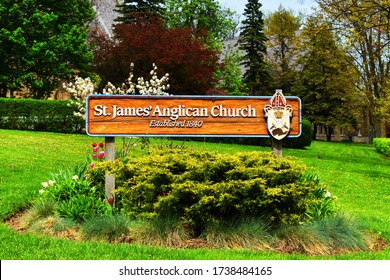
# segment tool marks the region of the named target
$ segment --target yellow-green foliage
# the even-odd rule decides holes
[[[153,151],[148,156],[137,158],[131,158],[126,162],[114,162],[100,164],[90,171],[90,177],[95,184],[102,181],[104,170],[108,169],[116,177],[116,206],[133,215],[147,217],[159,216],[163,217],[172,216],[181,218],[183,222],[198,231],[202,229],[210,220],[225,220],[242,219],[248,217],[262,217],[273,223],[295,223],[305,219],[308,205],[319,202],[310,195],[318,186],[313,182],[300,180],[301,176],[305,172],[305,167],[287,159],[279,160],[270,153],[252,152],[232,155],[190,150],[170,150]]]
[[[377,151],[387,156],[390,156],[390,139],[388,138],[374,138],[374,145]]]

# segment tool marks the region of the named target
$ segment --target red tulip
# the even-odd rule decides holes
[[[97,147],[97,144],[95,142],[91,145],[94,147]]]
[[[96,152],[98,151],[98,147],[96,145],[94,148],[93,146],[93,151]]]
[[[105,154],[103,150],[102,153],[101,151],[98,155],[98,158],[100,158],[104,157]]]
[[[91,168],[94,168],[95,166],[94,162],[93,164],[92,162],[90,165]]]
[[[92,158],[96,158],[98,156],[96,154],[92,154]]]
[[[103,148],[104,147],[104,143],[100,142],[102,143],[99,143],[99,147]]]
[[[113,202],[113,198],[111,196],[109,199],[108,197],[108,201],[111,205]]]

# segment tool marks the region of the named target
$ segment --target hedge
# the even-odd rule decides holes
[[[0,98],[0,129],[26,130],[41,131],[65,133],[80,133],[84,131],[85,127],[85,121],[80,118],[73,115],[74,108],[67,106],[68,101],[48,100],[20,99]]]
[[[302,148],[310,146],[313,138],[313,132],[314,134],[313,127],[311,123],[311,122],[305,119],[302,119],[302,132],[299,138],[287,138],[283,139],[283,145],[284,147],[293,148],[298,148],[302,149]]]
[[[387,156],[390,156],[390,138],[374,138],[373,142],[375,147],[377,151]]]

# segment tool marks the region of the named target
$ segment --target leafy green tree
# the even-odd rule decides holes
[[[368,112],[371,131],[371,137],[386,137],[385,123],[390,121],[389,116],[386,112],[389,95],[390,75],[390,0],[352,0],[348,1],[330,0],[317,0],[323,16],[334,23],[333,30],[343,38],[343,43],[346,49],[354,59],[354,63],[359,72],[360,80],[356,85],[361,97],[365,102],[365,112]]]
[[[273,73],[273,88],[283,89],[283,92],[288,93],[295,78],[297,67],[296,61],[299,54],[299,49],[297,45],[299,41],[299,30],[301,26],[301,19],[299,16],[295,16],[292,11],[286,9],[281,5],[278,10],[266,17],[266,22],[265,33],[269,39],[266,44],[268,48],[268,54],[267,58]]]
[[[341,46],[337,43],[337,39],[333,33],[330,23],[320,21],[318,18],[313,18],[308,21],[306,28],[302,32],[302,43],[301,48],[302,56],[298,61],[302,68],[298,78],[291,90],[292,94],[299,96],[302,100],[303,115],[312,122],[315,126],[319,125],[326,128],[327,136],[327,140],[331,141],[331,132],[333,127],[340,127],[357,126],[357,93],[354,86],[357,79],[357,72],[352,62],[352,58],[345,53]]]
[[[234,35],[238,24],[235,19],[235,13],[229,9],[222,8],[217,0],[185,0],[181,1],[173,0],[166,0],[166,8],[165,19],[169,27],[178,27],[185,28],[190,27],[197,36],[201,30],[206,30],[212,42],[220,42],[230,38],[233,33]]]
[[[93,11],[88,0],[66,0],[62,1],[42,0],[21,0],[17,1],[3,0],[0,4],[0,84],[3,94],[9,90],[15,91],[25,87],[28,91],[28,96],[35,98],[46,98],[59,84],[61,80],[70,77],[76,70],[87,71],[92,59],[92,53],[87,44],[87,22],[93,19]]]
[[[227,92],[231,95],[248,95],[249,91],[242,79],[242,71],[240,66],[241,58],[240,51],[233,45],[229,43],[224,47],[223,52],[222,65],[217,69],[216,76],[219,81],[217,88]]]
[[[121,15],[115,20],[122,23],[135,23],[141,17],[144,19],[150,18],[153,19],[157,16],[162,17],[164,12],[164,4],[165,0],[124,0],[123,3],[117,5],[117,10]]]
[[[264,33],[264,16],[261,10],[262,4],[257,0],[249,0],[245,7],[244,14],[245,18],[242,22],[241,33],[238,41],[240,49],[244,51],[243,61],[243,65],[246,69],[243,78],[250,90],[252,95],[258,95],[270,93],[271,78],[269,65],[267,63],[265,58],[267,51],[266,43],[267,39]]]

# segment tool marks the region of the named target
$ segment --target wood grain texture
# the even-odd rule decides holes
[[[87,98],[87,134],[92,135],[124,135],[135,136],[139,135],[162,136],[168,135],[187,136],[221,136],[225,135],[234,136],[256,136],[261,137],[268,136],[268,132],[263,107],[269,103],[271,97],[229,97],[147,96],[118,96],[94,95]],[[291,119],[290,137],[300,135],[301,123],[300,98],[286,97],[287,103],[293,107],[293,115]],[[200,127],[190,127],[194,121]]]

